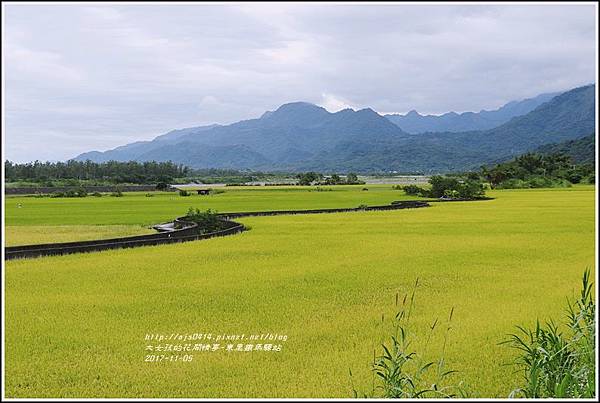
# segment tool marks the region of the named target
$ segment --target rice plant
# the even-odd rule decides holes
[[[564,331],[552,320],[547,321],[543,326],[538,320],[533,330],[517,325],[518,332],[510,335],[503,343],[520,352],[514,364],[523,371],[523,384],[511,392],[510,397],[541,398],[545,397],[568,398],[590,398],[595,396],[595,304],[592,298],[592,288],[593,284],[590,280],[590,271],[586,270],[583,275],[580,296],[574,303],[568,301]]]
[[[347,367],[352,368],[355,388],[368,392],[381,381],[370,366],[382,352],[380,341],[389,344],[392,320],[407,292],[407,305],[416,276],[420,278],[409,328],[410,349],[421,354],[434,319],[438,318],[426,356],[432,361],[439,357],[448,314],[455,305],[444,367],[461,371],[447,376],[446,383],[466,381],[475,397],[488,398],[505,396],[520,383],[521,374],[499,367],[515,358],[515,350],[496,345],[518,324],[534,327],[536,316],[560,319],[572,287],[578,295],[582,268],[594,265],[595,192],[593,186],[577,186],[567,189],[508,191],[493,191],[494,202],[438,204],[429,209],[383,211],[370,214],[336,214],[248,217],[239,220],[254,229],[238,237],[214,238],[208,241],[19,260],[5,262],[6,396],[24,398],[121,396],[166,398],[192,396],[250,398],[305,397],[340,398],[352,396]],[[369,192],[342,186],[331,192],[308,192],[304,189],[278,186],[227,188],[227,193],[205,198],[179,197],[177,192],[158,192],[151,199],[142,192],[126,193],[125,197],[47,198],[5,197],[7,238],[18,236],[20,244],[75,240],[117,236],[139,234],[145,227],[184,215],[189,206],[226,212],[289,209],[304,209],[386,204],[405,196],[388,185],[369,185]],[[273,355],[254,353],[197,356],[192,363],[145,366],[139,362],[144,344],[139,336],[151,331],[195,331],[199,322],[206,331],[239,332],[280,330],[289,334],[288,345]],[[118,329],[119,337],[115,338],[96,329]],[[432,378],[436,372],[435,364],[427,371]],[[376,303],[383,293],[388,296],[384,303]],[[114,226],[132,226],[115,232]],[[384,326],[381,321],[382,305],[385,312]],[[401,290],[395,307],[396,290]]]

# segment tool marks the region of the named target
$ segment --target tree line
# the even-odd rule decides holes
[[[430,187],[426,188],[415,185],[395,185],[393,189],[402,190],[409,195],[440,198],[479,199],[485,197],[485,190],[487,186],[492,189],[538,188],[569,187],[578,183],[595,183],[595,168],[593,163],[574,164],[571,157],[562,153],[543,154],[533,153],[526,153],[511,160],[491,166],[482,166],[479,171],[474,171],[443,176],[439,175],[432,176],[429,181]]]
[[[489,183],[491,188],[528,188],[551,187],[562,187],[580,183],[595,183],[595,172],[594,165],[590,163],[580,164],[573,164],[571,157],[562,153],[555,153],[546,155],[534,153],[526,153],[511,160],[491,167],[481,167],[480,175]]]
[[[300,173],[295,176],[298,181],[298,185],[302,185],[306,186],[314,184],[319,185],[331,185],[354,184],[365,184],[365,181],[360,181],[355,173],[348,173],[345,179],[342,179],[338,174],[334,174],[326,178],[323,174],[316,172],[312,171],[310,172]]]
[[[89,161],[80,161],[70,160],[66,162],[42,162],[38,161],[20,164],[9,161],[5,161],[4,167],[5,171],[5,181],[10,182],[20,181],[40,183],[65,181],[69,180],[86,181],[99,181],[111,183],[121,183],[144,184],[159,182],[171,182],[174,178],[188,176],[189,168],[182,165],[175,164],[171,162],[123,162],[111,161],[99,163]]]

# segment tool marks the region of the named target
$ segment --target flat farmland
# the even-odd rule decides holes
[[[238,220],[252,228],[243,234],[189,243],[12,261],[6,262],[6,395],[14,397],[352,397],[349,368],[358,389],[367,390],[373,382],[369,368],[373,353],[390,333],[389,319],[393,314],[396,294],[405,295],[419,277],[413,323],[416,349],[424,348],[428,327],[437,318],[443,321],[454,307],[454,315],[446,353],[447,367],[460,371],[454,377],[465,382],[475,397],[506,397],[521,379],[508,364],[515,353],[498,344],[518,324],[531,326],[536,319],[561,318],[566,297],[578,292],[582,270],[595,267],[595,189],[592,185],[569,188],[488,192],[494,201],[435,203],[429,209],[243,218]],[[148,225],[182,215],[189,206],[227,211],[338,207],[381,204],[405,198],[401,192],[370,186],[319,192],[302,189],[238,189],[209,197],[168,195],[64,199],[6,198],[6,224],[11,226],[76,225]],[[207,351],[194,353],[192,362],[145,362],[147,342],[145,334],[175,334],[229,335],[276,334],[288,336],[280,351]],[[436,334],[426,353],[434,357],[441,348],[441,334]]]
[[[371,205],[388,204],[392,201],[417,199],[412,196],[407,196],[401,191],[393,190],[390,185],[351,185],[349,186],[319,187],[280,186],[276,187],[227,187],[224,192],[207,196],[192,195],[185,197],[179,196],[179,192],[152,192],[148,193],[134,192],[124,193],[124,197],[112,197],[106,194],[102,197],[70,198],[59,198],[24,196],[10,196],[5,199],[6,223],[5,232],[7,246],[59,242],[80,241],[155,233],[151,226],[185,214],[188,208],[212,209],[221,212],[357,207],[361,204]]]
[[[106,195],[102,197],[64,198],[10,196],[5,198],[6,226],[18,225],[150,225],[169,220],[184,214],[189,207],[204,209],[210,208],[222,212],[232,212],[266,210],[278,210],[357,207],[361,204],[371,205],[388,204],[392,201],[417,199],[412,196],[406,196],[404,192],[392,189],[390,185],[350,185],[348,186],[325,186],[320,188],[295,186],[249,187],[227,187],[223,193],[206,196],[193,195],[185,197],[179,196],[178,192],[151,192],[152,198],[140,192],[124,193],[124,197],[113,197]]]

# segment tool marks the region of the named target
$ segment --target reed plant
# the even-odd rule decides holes
[[[510,393],[509,397],[544,398],[595,398],[595,303],[593,299],[593,284],[590,279],[590,270],[585,270],[582,279],[582,287],[578,298],[575,302],[567,301],[566,317],[562,326],[550,320],[542,324],[537,320],[534,329],[518,326],[518,330],[501,343],[517,350],[519,354],[513,364],[517,366],[522,373],[522,384]]]
[[[427,337],[421,353],[413,346],[414,336],[411,327],[410,318],[414,309],[415,299],[415,294],[418,284],[418,277],[410,294],[405,294],[399,307],[399,294],[396,294],[396,312],[392,319],[392,334],[388,342],[382,344],[382,353],[377,357],[374,352],[374,358],[371,369],[374,378],[372,389],[369,393],[359,393],[351,380],[354,397],[377,398],[436,398],[469,397],[469,391],[463,383],[454,384],[450,378],[458,371],[446,368],[445,354],[453,316],[454,308],[451,309],[445,326],[440,357],[434,360],[427,359],[427,350],[436,331],[441,325],[439,320],[435,319],[429,327]],[[349,375],[352,381],[352,370]]]

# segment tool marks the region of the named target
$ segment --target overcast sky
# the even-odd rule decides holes
[[[115,4],[29,5],[4,3],[3,59],[5,78],[5,158],[15,161],[64,160],[89,150],[104,150],[138,140],[147,140],[173,129],[216,123],[225,124],[259,116],[266,110],[273,110],[283,103],[302,100],[322,105],[329,110],[370,107],[381,113],[416,111],[424,113],[494,109],[507,102],[595,82],[596,38],[596,8],[594,4],[574,5],[454,5],[266,4],[162,4],[121,5]]]

